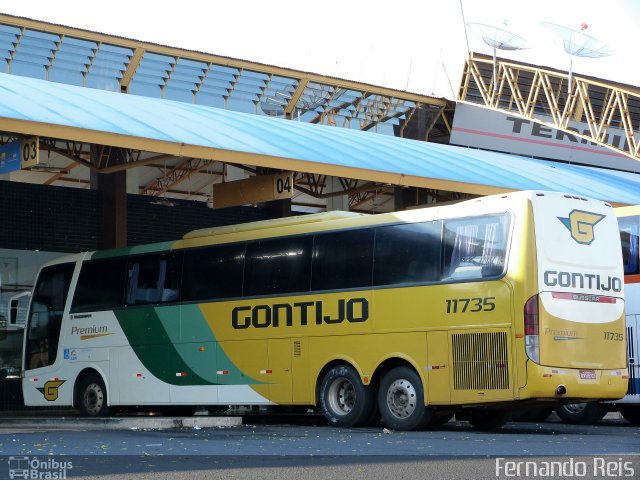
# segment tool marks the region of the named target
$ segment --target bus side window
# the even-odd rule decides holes
[[[126,258],[110,258],[106,259],[83,262],[71,308],[72,313],[84,311],[103,311],[121,307],[124,303],[124,299],[126,272]]]
[[[442,274],[441,253],[442,244],[441,239],[442,222],[438,221],[411,224],[393,225],[376,228],[374,260],[374,285],[385,285],[405,283],[435,282],[440,280]]]
[[[242,293],[242,287],[245,251],[245,243],[240,244],[190,249],[185,252],[184,263],[184,271],[182,283],[182,301],[212,300],[225,298],[240,297]]]
[[[327,290],[349,288],[370,288],[372,283],[374,234],[372,229],[359,229],[347,231],[315,235],[312,268],[312,290]]]
[[[168,302],[174,302],[179,300],[180,283],[182,267],[182,253],[176,254],[171,253],[165,254],[143,255],[129,258],[127,274],[126,305],[156,304]]]
[[[310,284],[312,236],[302,236],[252,242],[247,244],[246,255],[243,294],[248,296],[255,295],[277,294],[297,292],[308,292]]]
[[[509,222],[509,216],[504,214],[448,220],[444,222],[444,280],[476,280],[500,275],[504,271]]]

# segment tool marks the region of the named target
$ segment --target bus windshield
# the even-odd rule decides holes
[[[28,318],[28,340],[25,353],[25,363],[27,368],[32,369],[51,365],[55,363],[64,309],[74,267],[74,263],[65,263],[44,268],[40,271],[35,287]]]

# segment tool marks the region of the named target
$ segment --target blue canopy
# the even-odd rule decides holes
[[[624,204],[640,204],[640,175],[598,168],[564,164],[493,152],[405,139],[370,132],[290,121],[180,102],[125,94],[75,86],[0,73],[0,130],[31,135],[38,135],[237,163],[242,163],[386,182],[393,184],[419,186],[482,193],[512,190],[544,190],[559,191]]]

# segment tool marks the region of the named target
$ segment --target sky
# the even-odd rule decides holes
[[[569,58],[550,29],[544,27],[541,22],[551,22],[576,30],[586,23],[584,33],[606,44],[615,54],[604,58],[573,58],[573,72],[640,87],[640,64],[637,60],[637,44],[640,39],[640,0],[394,0],[245,0],[223,1],[113,0],[94,2],[83,0],[24,0],[9,2],[0,2],[0,12],[138,40],[311,72],[423,94],[454,99],[461,79],[464,63],[469,51],[492,54],[492,48],[485,44],[467,24],[478,23],[499,27],[525,38],[528,48],[514,52],[498,51],[498,56],[542,66],[568,70]]]

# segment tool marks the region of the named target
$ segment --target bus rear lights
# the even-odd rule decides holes
[[[199,351],[202,352],[206,351],[205,350],[205,349],[202,345],[200,348],[199,346]]]
[[[272,372],[272,370],[260,370],[260,374],[271,374]]]
[[[185,372],[176,372],[176,377],[186,377],[187,375],[187,373]]]
[[[543,378],[549,378],[553,376],[552,374],[543,374]]]
[[[579,301],[591,302],[598,303],[613,304],[617,303],[617,298],[615,297],[601,295],[581,294],[577,293],[561,292],[552,292],[552,298],[557,299],[561,299]]]
[[[525,345],[527,356],[536,363],[540,363],[539,334],[539,320],[538,295],[533,295],[526,303],[524,309],[524,321]]]
[[[218,370],[217,373],[219,375],[228,375],[229,373],[229,371],[227,370]]]

